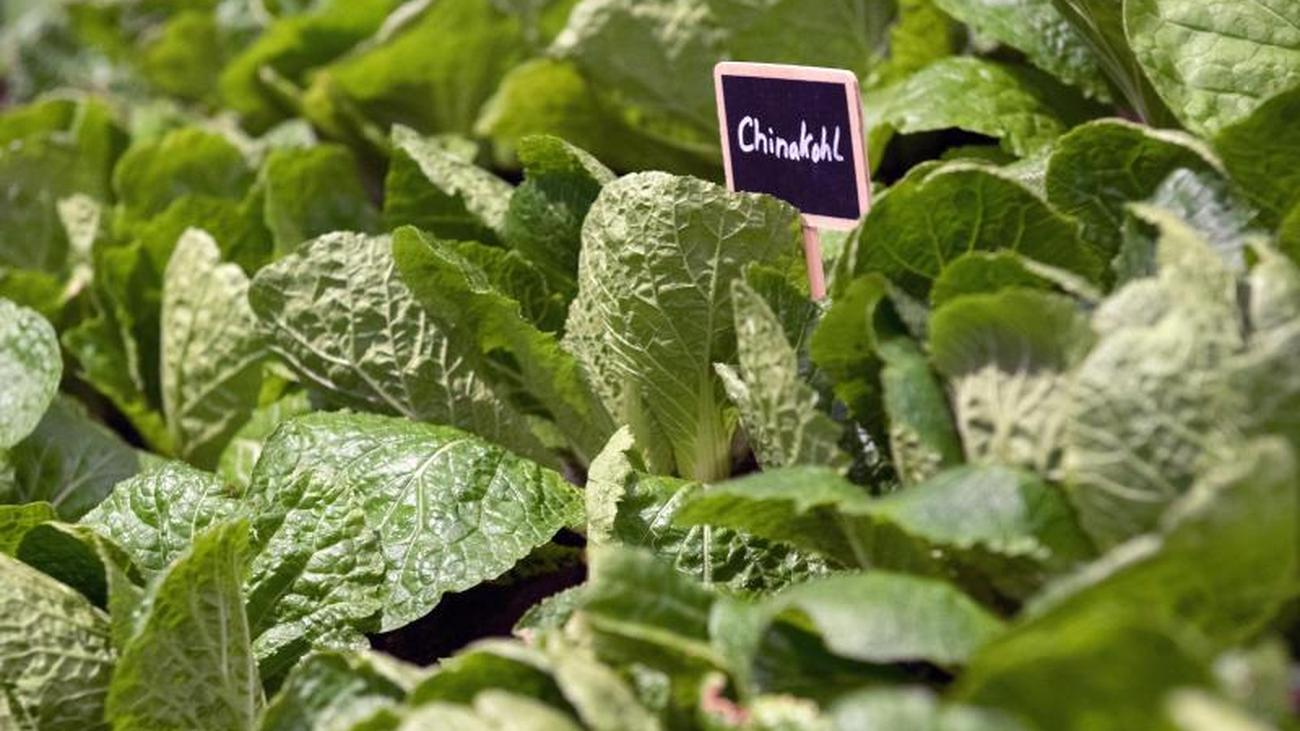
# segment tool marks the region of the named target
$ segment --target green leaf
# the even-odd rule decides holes
[[[289,675],[277,696],[268,704],[258,727],[259,731],[299,731],[305,729],[344,729],[383,708],[395,708],[415,686],[420,674],[419,670],[381,655],[367,652],[346,653],[338,652],[323,652],[306,657]]]
[[[409,128],[400,125],[393,128],[392,140],[393,154],[385,184],[384,224],[390,229],[405,225],[413,225],[443,238],[479,240],[493,244],[504,238],[506,217],[513,189],[507,182],[444,149],[436,138],[426,138]]]
[[[138,65],[143,76],[164,93],[193,101],[202,101],[211,96],[224,60],[217,21],[212,13],[195,10],[181,10],[155,30],[155,34],[140,50]]]
[[[1135,57],[1125,33],[1123,3],[1110,0],[1052,0],[1053,4],[1086,40],[1112,83],[1123,95],[1132,109],[1149,125],[1166,127],[1175,125],[1174,116],[1166,107]]]
[[[1049,626],[1029,625],[1016,628],[980,651],[961,678],[953,695],[957,701],[1001,709],[1041,728],[1068,731],[1123,731],[1140,728],[1155,731],[1174,731],[1163,713],[1166,696],[1173,689],[1208,685],[1208,674],[1198,657],[1182,642],[1148,623],[1117,623],[1113,621],[1092,621]],[[1068,692],[1062,692],[1061,683],[1068,683]]]
[[[1103,101],[1109,101],[1109,87],[1100,65],[1082,34],[1074,28],[1049,0],[1017,0],[1011,4],[994,0],[937,0],[937,5],[953,17],[995,40],[1024,52],[1033,64],[1071,85],[1079,87],[1090,97]]]
[[[963,56],[956,56],[939,60],[903,80],[872,93],[866,105],[868,133],[874,136],[887,129],[909,134],[955,128],[999,139],[1004,149],[1020,157],[1032,155],[1046,147],[1072,127],[1096,115],[1098,110],[1072,90],[1036,69]]]
[[[1108,547],[1151,528],[1168,504],[1188,489],[1198,473],[1198,461],[1227,433],[1245,427],[1243,415],[1250,411],[1239,388],[1232,386],[1232,357],[1244,349],[1234,277],[1219,257],[1188,227],[1169,214],[1147,212],[1164,230],[1157,247],[1158,277],[1132,282],[1107,300],[1092,317],[1099,342],[1075,372],[1064,406],[1067,486],[1084,526],[1100,545]]]
[[[261,130],[290,115],[292,104],[279,93],[277,80],[286,81],[291,86],[302,81],[308,71],[342,55],[378,30],[390,13],[402,4],[402,0],[380,0],[373,2],[357,3],[344,0],[328,0],[315,5],[311,12],[278,17],[257,39],[231,60],[222,72],[219,85],[223,101],[241,115],[242,121],[252,129]]]
[[[107,716],[115,729],[205,729],[239,731],[254,729],[262,697],[256,664],[252,651],[241,583],[247,559],[248,525],[241,521],[216,526],[196,538],[191,548],[152,583],[145,596],[137,633],[125,647],[114,670],[107,706]]]
[[[1213,142],[1215,150],[1220,154],[1230,175],[1245,191],[1250,201],[1264,211],[1266,222],[1277,223],[1300,201],[1300,173],[1296,172],[1300,159],[1300,134],[1291,123],[1300,112],[1300,89],[1293,89],[1263,102],[1249,115],[1222,129]]]
[[[72,731],[104,729],[104,704],[113,667],[113,654],[110,644],[108,619],[78,592],[9,557],[0,554],[0,690],[0,720],[14,723],[16,727]]]
[[[562,286],[549,281],[543,270],[517,251],[474,241],[446,242],[459,255],[481,269],[492,287],[518,302],[524,317],[543,332],[557,332],[562,331],[570,302],[576,289],[571,285]]]
[[[949,14],[940,9],[934,0],[901,0],[898,4],[897,17],[889,32],[889,59],[879,68],[875,70],[867,85],[873,87],[903,78],[943,58],[954,55],[959,52],[964,41],[962,28]],[[879,160],[873,159],[872,164],[878,164]]]
[[[722,391],[712,364],[734,362],[736,349],[729,283],[751,262],[778,264],[797,252],[798,222],[795,210],[773,198],[729,192],[711,183],[656,172],[624,177],[606,187],[589,214],[583,230],[584,249],[579,275],[580,291],[571,308],[565,343],[587,369],[616,420],[631,424],[640,443],[671,449],[671,461],[655,470],[676,468],[677,473],[704,482],[728,474],[733,421],[724,412]]]
[[[857,253],[850,272],[855,276],[879,271],[914,296],[924,297],[947,263],[971,251],[1011,250],[1043,263],[1058,266],[1097,282],[1104,272],[1104,251],[1097,251],[1085,244],[1075,223],[1054,210],[1024,186],[1003,175],[983,167],[956,162],[926,175],[909,177],[877,202],[850,244]]]
[[[428,133],[470,133],[479,111],[506,72],[525,58],[529,49],[522,17],[492,0],[452,0],[407,7],[366,43],[316,71],[305,98],[307,117],[325,128],[347,123],[335,118],[328,107],[315,106],[315,99],[329,95],[340,96],[363,117],[385,129],[394,124],[406,124]],[[448,42],[448,29],[454,29],[454,43]]]
[[[1150,198],[1171,173],[1180,168],[1212,175],[1220,172],[1220,166],[1212,152],[1196,139],[1177,132],[1156,130],[1119,120],[1100,120],[1080,127],[1061,139],[1049,160],[1046,181],[1048,201],[1064,214],[1077,218],[1082,223],[1084,240],[1108,260],[1119,251],[1126,204]]]
[[[1240,447],[1205,469],[1194,487],[1162,516],[1156,532],[1131,539],[1077,573],[1049,587],[1026,611],[1030,621],[1040,626],[1085,621],[1079,617],[1111,618],[1131,616],[1199,630],[1206,645],[1222,650],[1255,636],[1297,591],[1295,579],[1300,568],[1300,559],[1292,549],[1300,539],[1300,528],[1293,519],[1300,507],[1294,451],[1280,439],[1263,439]]]
[[[12,495],[0,490],[0,501],[23,503],[41,501],[51,503],[63,520],[76,520],[93,508],[109,495],[117,483],[139,472],[139,458],[135,450],[114,433],[91,419],[81,405],[66,396],[54,400],[34,432],[12,449],[9,456],[16,472]]]
[[[62,360],[57,336],[51,324],[34,311],[0,298],[0,449],[6,449],[17,444],[36,428],[56,392],[62,372]]]
[[[857,421],[868,422],[879,416],[880,386],[877,379],[881,365],[877,352],[876,321],[888,308],[889,283],[881,274],[873,273],[856,278],[847,284],[837,286],[830,308],[825,312],[812,335],[808,350],[812,360],[831,381],[836,397],[847,405]]]
[[[1300,8],[1271,0],[1253,0],[1222,7],[1186,0],[1127,0],[1124,5],[1124,24],[1133,53],[1168,106],[1189,130],[1207,136],[1250,114],[1267,98],[1300,83]]]
[[[936,368],[948,379],[956,421],[969,462],[1017,465],[1048,475],[1060,474],[1065,427],[1065,408],[1070,371],[1082,360],[1094,341],[1087,318],[1072,299],[1031,290],[1008,289],[989,295],[972,295],[955,299],[932,314],[928,344]]]
[[[237,516],[241,511],[240,502],[226,485],[212,474],[198,470],[181,462],[166,462],[118,484],[107,498],[79,521],[109,538],[122,548],[146,578],[163,571],[189,549],[195,538],[209,527]]]
[[[291,252],[302,242],[335,231],[371,232],[378,227],[378,214],[371,202],[360,178],[356,159],[346,147],[326,144],[305,149],[278,149],[269,155],[259,176],[265,190],[264,213],[267,224],[274,236],[275,251],[279,256]]]
[[[162,212],[173,201],[185,195],[205,195],[240,200],[253,182],[253,175],[239,150],[221,136],[195,128],[182,128],[169,133],[159,140],[138,143],[125,153],[114,170],[113,187],[127,222],[146,220]]]
[[[1061,570],[1092,554],[1090,546],[1075,524],[1071,509],[1059,491],[1033,475],[1000,466],[966,466],[947,470],[915,486],[878,498],[870,498],[864,490],[825,470],[805,468],[781,470],[721,484],[690,496],[674,517],[680,524],[726,526],[772,540],[782,541],[828,556],[847,566],[874,567],[932,575],[948,575],[955,569],[974,574],[964,582],[983,592],[988,585],[1018,595],[1040,582],[1043,574]]]
[[[626,426],[614,435],[591,465],[585,490],[588,546],[619,543],[629,547],[648,548],[680,572],[701,581],[722,586],[739,593],[768,592],[825,569],[821,561],[784,546],[736,531],[700,526],[675,525],[676,514],[687,500],[702,489],[699,484],[646,474],[633,464],[638,463],[630,431]]]
[[[432,317],[398,275],[390,238],[334,232],[306,244],[293,254],[261,270],[251,283],[249,302],[271,339],[271,349],[306,383],[324,391],[332,401],[358,410],[384,412],[463,428],[529,455],[545,459],[544,449],[513,410],[496,397],[476,372],[473,347],[436,328]]]
[[[0,554],[13,556],[23,537],[30,529],[45,522],[55,520],[56,516],[53,506],[44,502],[32,502],[25,504],[0,506]]]
[[[491,139],[498,166],[515,165],[523,140],[536,135],[555,136],[579,146],[618,171],[658,169],[716,179],[719,174],[716,152],[698,145],[686,144],[650,130],[638,130],[614,104],[600,97],[572,63],[546,57],[541,57],[524,62],[507,73],[494,95],[483,108],[474,133]]]
[[[563,695],[551,674],[548,659],[539,649],[514,642],[496,639],[478,641],[440,664],[410,693],[409,704],[419,707],[432,702],[468,704],[483,691],[494,688],[506,690],[547,701],[553,705],[564,705]]]
[[[880,345],[879,350],[884,366],[880,371],[880,383],[888,426],[889,448],[893,466],[900,480],[906,485],[915,484],[933,476],[946,467],[962,462],[962,446],[946,394],[931,366],[929,359],[916,343],[906,337],[893,337]]]
[[[339,489],[348,493],[348,499],[364,511],[366,525],[380,536],[387,575],[383,626],[391,630],[423,616],[448,592],[463,591],[502,574],[561,529],[579,519],[581,496],[560,475],[455,429],[371,415],[313,414],[288,422],[270,439],[247,494],[257,515],[258,539],[275,544],[290,536],[282,514],[292,493],[317,494]]]
[[[877,571],[865,574],[844,574],[817,579],[791,588],[769,599],[765,606],[770,617],[806,624],[820,634],[830,652],[839,656],[870,663],[885,663],[922,661],[949,666],[965,663],[979,648],[1003,632],[1004,624],[951,586],[935,580]]]
[[[138,578],[130,559],[120,547],[87,527],[55,522],[49,522],[31,528],[24,536],[13,555],[17,559],[80,592],[94,605],[112,613],[123,598],[122,593],[130,595],[139,591],[134,583]],[[116,615],[113,620],[116,647],[116,625],[124,618]]]
[[[763,468],[781,467],[799,464],[821,464],[837,467],[847,466],[848,458],[837,446],[843,429],[818,408],[819,394],[800,379],[797,353],[786,339],[781,323],[760,296],[741,279],[732,282],[732,296],[735,315],[739,365],[736,369],[723,363],[715,366],[729,397],[740,411],[742,423]]]
[[[455,253],[445,242],[428,240],[416,230],[406,226],[393,234],[393,256],[400,274],[414,296],[450,339],[465,343],[477,351],[478,375],[498,394],[508,397],[523,410],[531,400],[541,407],[543,414],[552,419],[584,462],[596,453],[613,430],[612,422],[573,355],[562,349],[556,336],[540,331],[522,315],[519,303],[486,285],[483,273]]]
[[[1036,271],[1032,261],[1014,252],[1006,251],[990,252],[971,252],[961,256],[946,265],[934,282],[930,295],[932,305],[937,309],[957,298],[967,295],[988,294],[1011,288],[1049,290],[1053,289],[1053,282],[1045,277],[1041,271]]]
[[[182,457],[203,468],[214,467],[224,447],[257,406],[266,351],[255,316],[248,304],[248,279],[236,264],[222,263],[216,242],[202,230],[191,229],[182,236],[163,276],[161,360],[163,410],[173,442]]]
[[[512,195],[504,225],[504,237],[510,246],[531,260],[567,291],[575,291],[583,221],[602,188],[614,179],[614,174],[588,153],[558,138],[547,136],[530,136],[519,140],[517,153],[526,177]]]
[[[291,418],[310,412],[312,408],[308,395],[301,391],[296,391],[268,405],[258,408],[227,444],[218,462],[217,471],[221,478],[237,485],[244,486],[248,484],[265,442],[280,424]]]

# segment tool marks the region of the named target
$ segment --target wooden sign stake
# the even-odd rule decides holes
[[[813,300],[819,301],[825,298],[826,292],[824,268],[822,256],[819,231],[816,227],[805,224],[802,229],[803,233],[803,244],[810,288],[810,293]]]

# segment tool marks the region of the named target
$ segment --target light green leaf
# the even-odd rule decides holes
[[[878,350],[884,366],[879,373],[888,428],[890,455],[895,472],[904,485],[916,484],[935,475],[944,468],[961,463],[962,447],[947,397],[926,355],[914,341],[905,337],[892,337],[879,345]]]
[[[1071,89],[1035,69],[964,56],[956,56],[939,60],[905,79],[871,93],[866,98],[865,109],[868,131],[872,136],[889,129],[905,134],[956,128],[1000,139],[1003,149],[1022,157],[1031,155],[1046,147],[1072,127],[1096,115],[1099,111]]]
[[[195,538],[209,527],[235,517],[240,511],[240,504],[230,489],[212,474],[198,470],[180,462],[167,462],[117,484],[106,500],[79,521],[111,539],[127,553],[136,567],[148,578],[163,571],[190,547]]]
[[[511,693],[493,690],[485,692],[476,698],[474,704],[475,711],[494,729],[505,731],[582,731],[580,727],[567,715],[533,699]]]
[[[1168,703],[1168,713],[1180,731],[1273,731],[1273,727],[1253,717],[1245,711],[1205,691],[1183,690],[1172,693]]]
[[[219,525],[198,536],[190,549],[153,582],[146,593],[137,632],[123,650],[114,672],[107,704],[107,718],[121,731],[156,729],[243,731],[254,729],[262,694],[249,634],[241,582],[246,563],[249,525],[241,521]]]
[[[161,368],[163,410],[172,439],[182,457],[201,467],[214,467],[224,447],[257,406],[266,349],[253,312],[248,303],[248,279],[236,264],[222,263],[217,243],[202,230],[191,229],[181,237],[164,274],[162,310]]]
[[[249,303],[271,338],[271,347],[307,384],[323,390],[332,401],[355,409],[401,415],[414,420],[447,424],[468,430],[529,455],[545,459],[545,451],[516,412],[496,397],[478,374],[474,349],[437,328],[432,317],[397,274],[389,238],[336,232],[307,243],[291,255],[258,272],[249,291]]]
[[[781,323],[757,292],[740,279],[732,282],[732,298],[734,303],[739,366],[734,368],[726,364],[716,364],[716,369],[730,398],[740,411],[742,423],[762,466],[768,468],[805,464],[847,467],[848,457],[837,447],[843,429],[818,408],[819,394],[800,378],[797,353],[787,340]]]
[[[1126,204],[1150,198],[1171,173],[1180,168],[1213,175],[1222,170],[1212,152],[1196,139],[1180,133],[1153,129],[1120,120],[1107,119],[1083,125],[1061,139],[1049,160],[1046,182],[1048,200],[1056,209],[1081,221],[1084,240],[1107,259],[1119,251]]]
[[[656,717],[639,702],[632,688],[612,667],[602,664],[591,650],[557,640],[548,644],[548,654],[556,682],[565,697],[574,708],[586,727],[596,731],[659,731],[661,725]]]
[[[265,442],[280,424],[294,417],[310,412],[312,408],[308,395],[301,391],[296,391],[270,404],[256,409],[248,420],[231,439],[222,453],[217,465],[217,474],[223,479],[237,485],[244,486],[248,484]]]
[[[248,492],[252,510],[258,513],[258,538],[275,545],[290,536],[276,531],[290,527],[277,514],[294,491],[312,495],[340,489],[364,512],[366,525],[381,538],[386,575],[383,627],[397,628],[427,614],[447,592],[461,591],[500,575],[562,528],[579,520],[581,495],[559,475],[458,430],[370,415],[314,414],[295,419],[280,428],[267,445]]]
[[[277,695],[267,706],[258,727],[258,731],[326,731],[345,730],[383,708],[396,708],[414,686],[420,675],[420,670],[382,655],[366,652],[323,652],[306,657],[290,674]]]
[[[406,124],[429,133],[470,133],[480,108],[508,70],[526,58],[529,48],[524,19],[503,3],[486,0],[451,0],[407,6],[395,13],[373,37],[314,73],[305,97],[306,116],[324,129],[344,127],[352,120],[336,117],[334,99],[318,104],[324,98],[339,97],[359,115],[385,129],[394,124]]]
[[[1105,258],[1081,240],[1077,224],[1058,213],[1024,186],[991,169],[955,162],[923,176],[910,176],[877,202],[850,244],[855,254],[851,267],[852,276],[879,271],[915,297],[926,296],[934,279],[951,260],[972,251],[1011,250],[1043,263],[1058,266],[1097,282],[1103,274]]]
[[[820,634],[832,654],[869,663],[884,663],[924,661],[947,666],[964,664],[972,654],[1003,631],[1003,623],[956,589],[940,581],[879,571],[865,574],[844,574],[817,579],[791,588],[769,599],[765,605],[770,617],[806,624]]]
[[[898,4],[897,17],[889,32],[889,59],[874,72],[866,85],[874,87],[903,78],[938,60],[958,53],[964,40],[962,27],[947,13],[940,9],[934,0],[901,0]],[[876,157],[869,161],[875,166],[880,162]]]
[[[722,391],[712,364],[734,362],[736,347],[729,283],[751,262],[778,264],[797,252],[798,218],[793,208],[772,198],[730,192],[708,182],[648,172],[623,178],[605,187],[589,214],[583,230],[583,255],[579,274],[580,292],[570,311],[565,344],[585,366],[616,420],[631,424],[639,442],[672,453],[666,464],[662,453],[654,460],[657,472],[675,467],[678,474],[706,482],[728,474],[733,421],[724,412]]]
[[[1243,445],[1207,468],[1192,489],[1164,514],[1155,532],[1128,540],[1093,564],[1051,586],[1030,605],[1026,614],[1036,626],[1059,625],[1092,616],[1099,623],[1107,617],[1134,616],[1199,630],[1204,643],[1220,651],[1255,636],[1295,593],[1300,561],[1293,548],[1300,539],[1300,528],[1293,519],[1300,507],[1294,451],[1279,439],[1266,439]]]
[[[160,139],[138,143],[125,153],[114,170],[112,186],[127,222],[147,220],[162,212],[173,201],[187,195],[205,195],[240,200],[253,182],[253,175],[240,151],[219,135],[191,127],[175,130]]]
[[[0,298],[0,449],[12,448],[36,428],[56,392],[62,372],[62,360],[57,336],[51,324],[34,311]]]
[[[513,189],[507,182],[442,148],[436,138],[426,138],[409,128],[400,125],[393,128],[392,139],[393,154],[385,184],[384,224],[390,229],[410,224],[440,237],[452,239],[472,239],[494,244],[504,238],[507,213]]]
[[[947,378],[956,420],[968,461],[976,463],[1018,465],[1048,476],[1060,474],[1065,428],[1064,410],[1070,371],[1079,363],[1095,341],[1087,319],[1072,299],[1031,290],[1009,289],[986,295],[972,295],[955,299],[932,314],[928,344],[936,368]]]
[[[159,90],[167,94],[199,103],[212,95],[224,60],[217,21],[212,13],[198,10],[180,10],[154,30],[147,42],[143,43],[137,63],[143,76]]]
[[[409,703],[417,707],[433,702],[468,704],[483,691],[490,689],[501,689],[543,700],[554,706],[564,706],[564,697],[550,672],[550,664],[542,650],[519,643],[497,639],[489,639],[473,643],[464,650],[439,664],[410,694]]]
[[[573,292],[572,286],[567,290],[549,280],[543,270],[529,260],[518,251],[471,241],[446,242],[458,254],[482,270],[491,286],[519,303],[522,313],[531,323],[544,332],[562,331]]]
[[[278,17],[257,39],[235,56],[222,72],[219,85],[223,101],[240,114],[243,122],[251,129],[264,130],[291,113],[293,105],[278,92],[284,85],[275,81],[282,80],[290,86],[300,82],[309,70],[340,56],[378,30],[390,13],[402,4],[402,0],[382,0],[360,3],[343,0],[329,0],[318,4],[309,12]]]
[[[1088,96],[1103,101],[1109,100],[1109,88],[1101,68],[1086,40],[1053,5],[1052,0],[1019,0],[1009,3],[992,0],[936,0],[938,6],[958,20],[972,27],[982,34],[1024,52],[1032,63],[1068,84],[1081,88]]]
[[[1300,201],[1300,134],[1292,123],[1300,112],[1300,87],[1280,94],[1264,102],[1248,116],[1221,130],[1213,142],[1215,150],[1222,156],[1225,166],[1235,182],[1242,186],[1251,202],[1264,211],[1266,223],[1277,223]],[[1300,30],[1296,30],[1297,42],[1297,63],[1300,63]]]
[[[880,274],[875,273],[849,280],[849,273],[844,273],[845,284],[837,284],[832,303],[817,325],[809,344],[810,358],[832,383],[836,397],[847,405],[857,421],[868,423],[879,419],[881,395],[878,375],[881,364],[877,351],[876,322],[888,309],[889,282]]]
[[[1075,372],[1064,407],[1067,487],[1084,526],[1101,547],[1109,547],[1151,528],[1170,503],[1189,488],[1198,473],[1199,462],[1225,435],[1245,426],[1246,395],[1232,385],[1232,358],[1244,348],[1234,277],[1225,264],[1191,229],[1170,214],[1147,210],[1150,220],[1164,229],[1157,247],[1158,277],[1132,282],[1107,300],[1093,315],[1093,326],[1100,340]]]
[[[55,511],[49,503],[41,502],[33,502],[25,504],[0,506],[0,554],[13,555],[27,531],[36,526],[56,519]]]
[[[1011,251],[992,252],[972,252],[955,259],[946,266],[935,281],[930,294],[932,305],[937,308],[960,296],[978,294],[991,294],[1007,288],[1034,289],[1049,291],[1059,290],[1087,302],[1097,302],[1102,296],[1096,288],[1071,273],[1041,264]]]
[[[304,241],[335,231],[371,232],[378,226],[378,214],[371,202],[360,178],[356,160],[349,150],[343,146],[325,144],[304,149],[281,149],[271,152],[260,174],[260,179],[264,187],[264,211],[265,219],[274,236],[275,252],[280,255],[287,254]]]
[[[108,618],[74,590],[8,556],[0,555],[0,690],[0,720],[17,724],[17,728],[37,728],[55,731],[105,730],[104,704],[113,667],[113,654],[110,644]]]
[[[404,282],[443,332],[477,350],[478,376],[522,410],[535,403],[543,415],[552,419],[583,461],[591,459],[613,430],[612,422],[574,356],[562,349],[556,336],[539,330],[523,316],[519,303],[488,286],[484,274],[441,241],[431,241],[409,226],[394,232],[392,253]]]
[[[517,153],[526,178],[512,194],[504,226],[504,237],[507,243],[542,268],[549,278],[569,291],[575,291],[583,221],[603,186],[614,180],[614,174],[588,153],[556,137],[530,136],[519,140]]]
[[[1208,136],[1251,113],[1266,98],[1300,83],[1300,8],[1278,0],[1248,0],[1223,6],[1188,0],[1127,0],[1124,5],[1124,26],[1134,54],[1166,103],[1189,130]]]

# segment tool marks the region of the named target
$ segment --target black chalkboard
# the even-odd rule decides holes
[[[810,224],[834,228],[852,227],[865,214],[868,200],[867,175],[862,143],[861,104],[856,76],[849,71],[792,66],[725,62],[718,65],[715,73],[720,125],[729,187],[734,190],[772,194],[798,207]]]

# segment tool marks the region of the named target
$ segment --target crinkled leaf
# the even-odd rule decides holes
[[[230,488],[215,476],[179,462],[167,462],[119,483],[105,500],[81,519],[81,523],[110,538],[128,554],[136,567],[147,577],[163,571],[189,548],[196,537],[210,526],[230,519],[240,513],[240,504]]]
[[[961,461],[962,447],[954,417],[945,393],[926,355],[915,342],[903,337],[894,337],[879,345],[879,353],[884,365],[880,372],[884,411],[887,418],[890,455],[895,472],[904,484],[916,484]]]
[[[108,618],[78,592],[8,556],[0,555],[0,719],[25,727],[64,731],[104,729],[104,704],[113,667],[113,654],[110,644]]]
[[[0,506],[0,554],[13,556],[25,533],[37,525],[57,519],[54,509],[48,502],[32,502],[25,504]]]
[[[947,378],[957,425],[969,462],[1017,465],[1048,475],[1059,473],[1065,432],[1064,406],[1071,369],[1082,359],[1094,341],[1087,318],[1072,299],[1031,290],[1010,289],[987,295],[971,295],[953,300],[932,314],[928,344],[936,368]]]
[[[217,472],[220,477],[237,485],[244,486],[248,484],[265,442],[279,425],[291,418],[310,412],[312,408],[308,395],[301,391],[296,391],[270,404],[256,409],[248,420],[230,440],[218,461]]]
[[[51,324],[34,311],[0,299],[0,450],[17,444],[35,429],[55,395],[62,372],[62,361],[58,339]]]
[[[582,496],[559,475],[458,430],[372,415],[312,414],[288,422],[272,437],[256,470],[248,493],[255,509],[275,506],[298,490],[308,495],[343,490],[364,513],[366,525],[381,538],[386,576],[384,628],[397,628],[428,613],[446,592],[461,591],[500,575],[562,528],[576,521]],[[258,536],[277,544],[282,535],[262,531],[263,520],[274,531],[273,515],[258,521]]]
[[[291,255],[262,270],[253,280],[248,301],[272,339],[271,347],[305,382],[324,391],[330,400],[359,410],[384,412],[463,428],[533,456],[543,456],[543,449],[521,421],[520,416],[496,397],[478,374],[471,347],[438,329],[431,314],[422,306],[398,275],[390,238],[336,232],[310,242]]]
[[[1248,115],[1266,98],[1300,83],[1300,7],[1276,0],[1253,0],[1223,4],[1200,2],[1196,0],[1126,0],[1124,7],[1124,26],[1135,57],[1171,110],[1188,129],[1207,136]]]
[[[214,467],[225,445],[256,408],[262,379],[262,361],[267,352],[255,316],[248,303],[248,279],[236,264],[222,263],[217,243],[203,231],[191,229],[182,236],[164,274],[161,353],[163,411],[179,455],[201,467]]]
[[[539,330],[523,316],[519,303],[488,286],[484,274],[442,241],[428,241],[414,228],[406,227],[395,232],[392,246],[394,259],[404,282],[444,332],[474,348],[483,367],[478,374],[499,394],[506,395],[522,409],[531,401],[541,407],[541,413],[552,419],[583,460],[592,457],[613,430],[613,425],[576,359],[563,349],[555,336]]]
[[[761,464],[766,468],[805,464],[847,465],[848,458],[837,446],[843,429],[818,408],[819,396],[815,390],[801,380],[797,353],[787,340],[781,322],[758,294],[741,279],[732,283],[732,298],[735,312],[739,367],[717,364],[716,369],[730,398],[740,410],[742,423]]]
[[[937,0],[937,5],[958,20],[969,25],[980,33],[1024,52],[1031,62],[1070,85],[1080,87],[1088,96],[1104,101],[1109,100],[1109,88],[1101,67],[1084,37],[1057,9],[1050,0],[1020,0],[1010,3],[993,0]]]
[[[504,238],[506,217],[513,189],[507,182],[442,148],[436,139],[423,137],[408,127],[395,126],[392,137],[393,154],[385,184],[384,224],[390,229],[405,225],[412,225],[441,237],[452,239],[471,239],[494,243]]]
[[[1112,258],[1119,249],[1126,203],[1150,198],[1173,171],[1179,168],[1212,175],[1219,172],[1219,164],[1208,149],[1196,139],[1180,133],[1153,129],[1120,120],[1107,119],[1083,125],[1060,140],[1048,163],[1046,187],[1049,202],[1064,214],[1078,218],[1082,226],[1084,239],[1106,259]]]
[[[565,343],[584,365],[616,420],[631,424],[639,442],[661,450],[653,461],[660,472],[675,465],[677,474],[703,480],[715,479],[729,472],[732,420],[723,412],[723,394],[712,364],[734,362],[736,346],[729,282],[750,262],[779,263],[797,251],[798,222],[794,208],[769,197],[729,192],[708,182],[656,173],[630,175],[606,186],[589,214],[583,232],[584,249],[579,274],[580,292],[570,311]]]
[[[219,135],[196,128],[182,128],[169,133],[161,139],[139,143],[125,153],[114,170],[113,187],[127,220],[144,220],[159,214],[173,201],[186,195],[206,195],[240,200],[253,182],[253,174],[238,149]]]
[[[251,647],[241,582],[246,564],[249,525],[240,521],[216,526],[196,538],[191,548],[152,583],[146,594],[136,635],[127,643],[114,670],[107,706],[107,716],[115,729],[228,729],[235,731],[254,729],[262,696],[255,658]]]

